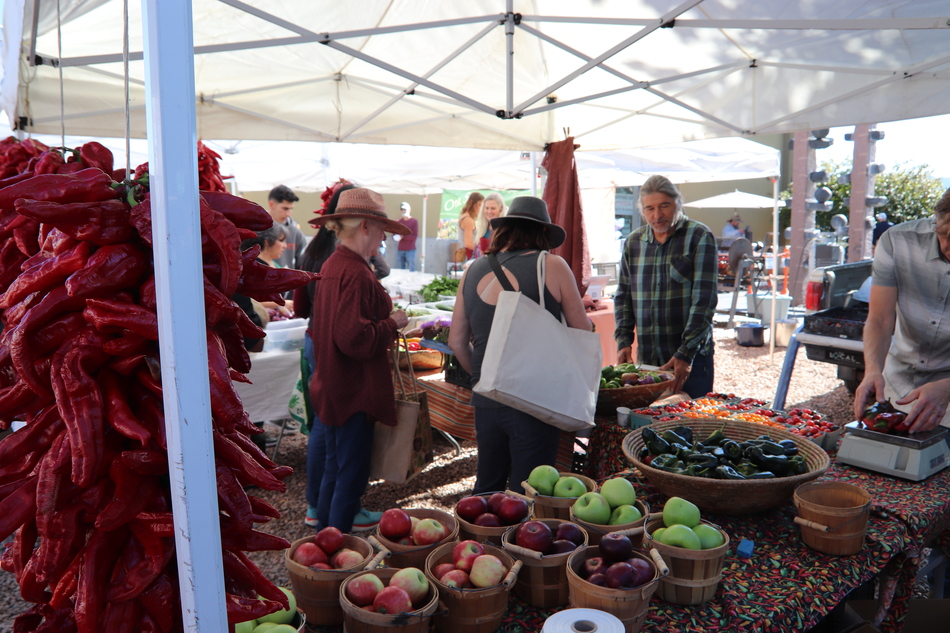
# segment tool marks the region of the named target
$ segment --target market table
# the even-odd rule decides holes
[[[251,421],[255,422],[282,419],[290,417],[288,405],[292,393],[298,379],[300,366],[300,351],[296,350],[250,353],[252,369],[247,375],[252,384],[234,382],[235,389],[240,397]]]

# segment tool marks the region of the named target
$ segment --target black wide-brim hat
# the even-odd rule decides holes
[[[548,241],[551,249],[557,248],[566,240],[566,233],[563,228],[551,222],[546,203],[543,199],[532,196],[522,196],[514,198],[505,216],[492,219],[490,223],[492,228],[497,228],[512,220],[526,220],[537,223],[542,226],[547,235]]]
[[[340,195],[335,214],[315,217],[308,221],[312,226],[321,226],[331,219],[340,219],[351,218],[375,220],[384,224],[386,232],[404,235],[412,233],[409,228],[398,222],[390,219],[386,213],[384,200],[381,195],[374,191],[364,188],[355,188],[343,191]]]

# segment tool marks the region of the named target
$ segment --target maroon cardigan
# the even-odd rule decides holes
[[[320,269],[323,276],[317,283],[313,301],[311,333],[314,348],[315,370],[309,387],[312,405],[321,422],[329,426],[340,426],[355,413],[366,412],[371,418],[391,426],[396,424],[395,401],[388,352],[397,332],[396,324],[390,315],[393,305],[389,296],[376,279],[367,261],[359,255],[341,244]]]

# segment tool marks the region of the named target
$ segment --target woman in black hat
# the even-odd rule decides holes
[[[544,464],[555,465],[560,430],[527,414],[477,394],[473,394],[478,461],[474,494],[508,489],[521,492],[521,483],[535,467]],[[544,200],[524,195],[513,200],[506,216],[493,219],[491,224],[493,231],[487,254],[494,254],[511,284],[526,296],[539,303],[540,295],[537,280],[537,262],[542,253],[562,244],[565,238],[564,229],[552,223]],[[492,270],[489,258],[483,256],[472,263],[461,280],[452,320],[449,343],[463,367],[472,374],[473,384],[479,379],[483,359],[501,286]],[[591,323],[586,314],[572,271],[562,257],[546,254],[545,307],[559,321],[563,313],[569,327],[590,331]],[[557,369],[538,367],[537,380],[544,380],[545,372]]]

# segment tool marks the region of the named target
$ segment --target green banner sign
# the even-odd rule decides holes
[[[470,194],[476,191],[486,196],[494,190],[443,190],[437,237],[441,239],[458,240],[458,224],[459,216]],[[502,196],[507,209],[514,197],[531,195],[529,190],[505,190],[496,192]]]

